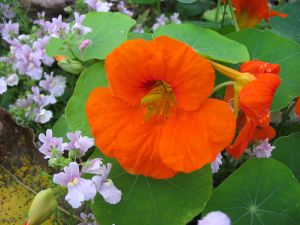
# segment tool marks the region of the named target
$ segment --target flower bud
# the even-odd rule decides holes
[[[62,60],[58,61],[58,65],[64,70],[70,73],[75,74],[79,74],[84,68],[82,64],[81,63],[81,62],[75,60],[64,58],[66,59],[60,59]]]
[[[54,210],[57,206],[57,202],[55,198],[54,194],[51,188],[45,190],[43,190],[38,193],[35,197],[33,201],[29,210],[28,217],[27,225],[40,225],[50,217]]]

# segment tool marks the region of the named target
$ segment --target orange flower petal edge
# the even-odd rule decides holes
[[[239,26],[241,29],[253,27],[260,23],[264,18],[267,22],[268,21],[270,17],[277,16],[279,16],[283,18],[287,17],[287,14],[283,14],[279,12],[275,11],[271,11],[268,5],[268,1],[266,0],[233,0],[232,3],[235,9],[236,9],[235,13]]]
[[[160,179],[169,178],[180,172],[188,173],[200,168],[204,165],[213,161],[218,153],[231,143],[235,132],[235,116],[226,102],[208,98],[213,89],[215,77],[213,68],[210,62],[197,54],[192,48],[181,42],[167,37],[161,36],[149,42],[139,39],[127,41],[113,51],[107,58],[105,62],[105,67],[110,85],[110,88],[98,88],[92,91],[87,101],[86,112],[92,133],[100,150],[106,155],[115,158],[126,171],[132,174],[138,174]]]
[[[300,118],[300,98],[298,98],[295,106],[295,112]]]

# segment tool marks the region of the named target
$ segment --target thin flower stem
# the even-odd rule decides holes
[[[228,82],[224,82],[220,84],[215,87],[214,88],[212,93],[214,93],[223,88],[224,87],[232,85],[235,85],[235,81],[226,81]]]
[[[216,10],[215,19],[213,19],[217,22],[219,18],[219,14],[221,5],[221,1],[223,0],[218,0],[217,2],[217,6]]]
[[[1,164],[0,163],[0,168],[2,169],[9,175],[19,184],[27,190],[32,193],[36,195],[38,193],[30,187],[25,184],[18,179],[15,175],[8,170]],[[60,206],[57,206],[58,210],[59,210],[65,214],[72,217],[78,221],[82,222],[84,221],[80,218],[74,215],[65,209]]]
[[[232,0],[227,0],[229,7],[232,19],[233,19],[233,21],[236,31],[240,31],[240,29],[235,16],[232,4]]]

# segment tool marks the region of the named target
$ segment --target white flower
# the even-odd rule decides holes
[[[17,74],[12,74],[8,76],[6,82],[7,80],[7,85],[9,86],[13,86],[17,85],[19,81],[19,76],[18,78]]]
[[[218,211],[214,211],[207,214],[203,219],[199,220],[197,225],[231,225],[231,222],[228,216],[222,212]]]
[[[222,157],[221,153],[219,153],[216,158],[211,164],[212,173],[217,173],[221,164],[222,164]]]
[[[40,109],[40,110],[37,115],[35,121],[35,122],[42,123],[42,124],[46,123],[51,119],[53,114],[52,113],[51,111],[43,109]]]
[[[0,77],[0,94],[2,94],[6,92],[7,90],[7,82],[5,78],[4,77]]]
[[[275,149],[275,146],[270,145],[268,141],[268,138],[266,139],[260,144],[254,147],[253,151],[256,157],[259,158],[270,158],[271,156],[272,150]]]

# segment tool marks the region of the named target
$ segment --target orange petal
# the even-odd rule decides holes
[[[92,133],[96,140],[96,145],[105,155],[115,157],[124,169],[128,172],[134,174],[141,174],[155,178],[168,178],[174,176],[177,172],[174,171],[166,166],[161,160],[157,144],[160,137],[160,126],[156,124],[156,121],[144,122],[144,108],[142,107],[129,105],[128,103],[116,97],[111,96],[110,90],[105,88],[96,88],[90,95],[86,107],[86,112]]]
[[[234,136],[235,128],[235,118],[232,111],[226,102],[214,99],[209,99],[204,102],[200,109],[192,112],[180,112],[175,116],[170,118],[165,125],[164,125],[160,142],[160,152],[163,162],[171,168],[177,171],[190,172],[200,168],[206,164],[212,162],[215,158],[217,154],[230,144]]]
[[[252,141],[266,140],[264,139],[268,138],[269,140],[275,137],[276,133],[276,131],[271,126],[267,125],[268,126],[261,127],[257,126],[253,136],[252,139]]]
[[[234,97],[234,90],[233,86],[227,86],[225,90],[224,100],[228,102],[232,101]]]
[[[300,98],[298,98],[298,99],[295,106],[295,112],[300,118]]]
[[[210,62],[200,56],[190,47],[184,43],[165,36],[161,36],[149,42],[139,39],[127,41],[119,47],[114,50],[106,59],[105,66],[109,81],[114,95],[115,95],[133,104],[138,104],[143,97],[150,91],[156,81],[164,81],[171,86],[175,94],[177,106],[185,110],[196,110],[201,104],[210,94],[213,88],[215,77],[213,68]]]
[[[231,156],[232,156],[236,159],[238,159],[240,155],[242,155],[247,148],[247,147],[253,136],[256,128],[255,124],[253,122],[249,121],[242,129],[239,133],[238,136],[233,145],[228,147],[227,150]]]
[[[266,62],[255,60],[253,60],[242,64],[240,67],[240,72],[246,73],[246,72],[250,73],[254,75],[262,73],[270,73],[279,74],[280,70],[280,66],[277,64],[271,64]]]
[[[277,11],[270,11],[269,16],[269,17],[278,16],[282,18],[286,18],[288,15],[289,14],[285,14]]]
[[[255,124],[269,124],[269,112],[275,92],[278,87],[280,83],[280,80],[278,76],[274,74],[269,74],[265,73],[263,74],[256,74],[257,79],[253,81],[244,87],[240,92],[240,105],[243,112],[253,120]]]
[[[260,23],[262,19],[269,20],[269,17],[275,16],[279,16],[283,18],[287,16],[284,14],[274,11],[270,11],[267,0],[233,0],[232,3],[234,7],[236,10],[236,15],[238,23],[240,28],[246,28],[253,27]]]

